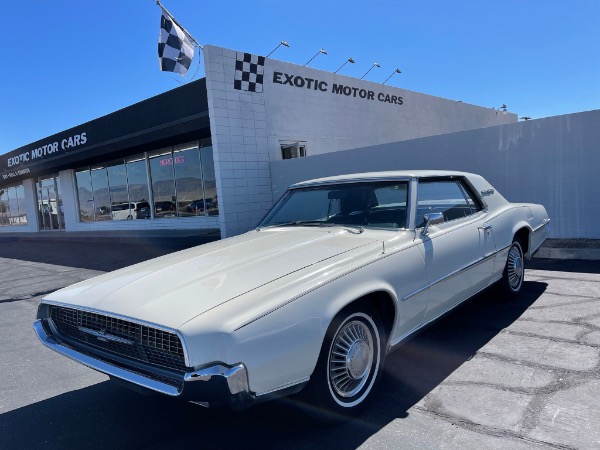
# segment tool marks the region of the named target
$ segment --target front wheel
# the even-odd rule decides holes
[[[367,401],[382,372],[385,353],[385,334],[379,314],[368,304],[360,307],[354,307],[341,312],[334,319],[328,329],[315,370],[304,393],[306,403],[302,406],[305,411],[321,420],[336,422],[349,415],[353,415],[360,411]]]
[[[518,240],[514,240],[509,250],[506,264],[504,269],[502,278],[500,281],[501,286],[506,293],[512,296],[516,296],[521,290],[524,278],[525,271],[523,250],[521,244]]]

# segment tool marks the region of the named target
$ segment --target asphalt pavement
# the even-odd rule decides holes
[[[513,301],[489,290],[470,300],[388,356],[384,377],[371,403],[361,416],[338,426],[322,425],[297,410],[294,398],[258,405],[243,413],[214,411],[156,396],[143,396],[109,382],[107,377],[48,350],[35,337],[31,327],[39,299],[48,292],[107,271],[181,248],[162,243],[133,244],[100,242],[5,242],[0,244],[0,449],[70,448],[274,448],[323,449],[328,448],[461,449],[600,448],[600,262],[591,261],[534,260],[528,269],[521,297]]]

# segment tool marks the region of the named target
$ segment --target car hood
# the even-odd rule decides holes
[[[45,297],[45,301],[58,302],[133,318],[173,328],[177,328],[187,321],[232,299],[307,267],[377,241],[373,238],[338,229],[327,230],[294,228],[253,232],[164,256],[81,282],[55,292]]]

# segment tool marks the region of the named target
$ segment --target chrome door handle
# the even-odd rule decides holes
[[[479,227],[478,228],[478,229],[488,231],[492,229],[492,225],[488,224],[484,224],[483,226]]]

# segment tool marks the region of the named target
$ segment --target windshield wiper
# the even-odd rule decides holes
[[[362,226],[356,225],[339,224],[335,223],[322,223],[318,226],[323,227],[338,227],[343,228],[352,233],[356,234],[360,234],[364,232],[364,228]]]
[[[362,226],[331,223],[328,223],[316,220],[307,220],[303,221],[294,221],[272,224],[256,228],[257,231],[268,228],[278,227],[301,226],[326,227],[339,227],[343,228],[352,233],[356,234],[360,234],[364,232],[364,228]]]
[[[319,221],[311,220],[304,221],[294,221],[279,223],[272,224],[264,226],[260,226],[255,229],[259,232],[262,229],[277,227],[300,226],[322,226],[323,222]]]

